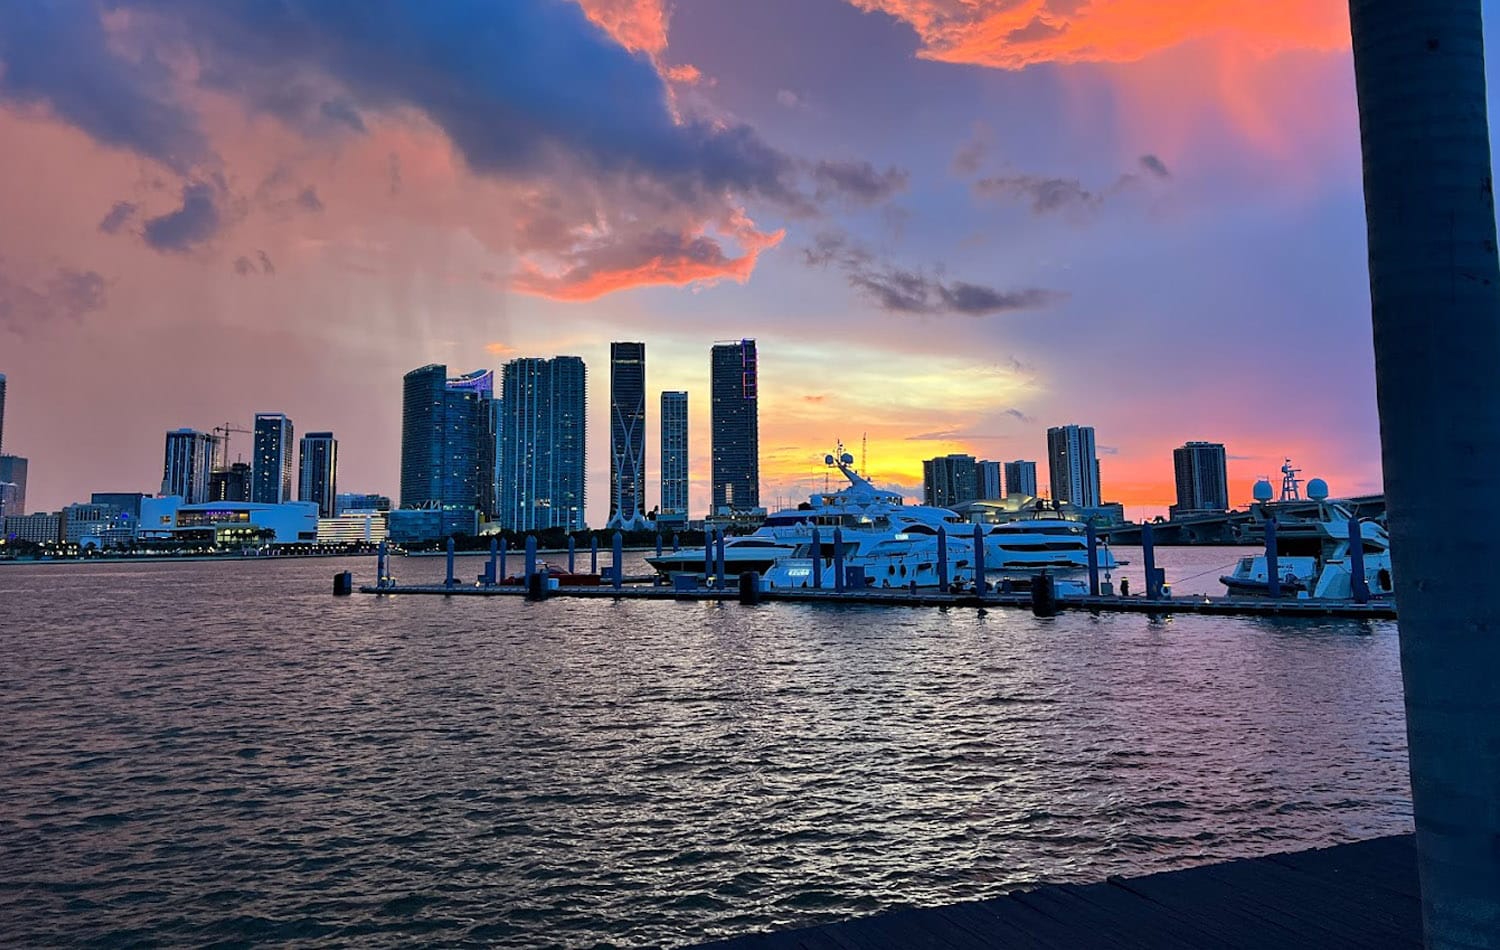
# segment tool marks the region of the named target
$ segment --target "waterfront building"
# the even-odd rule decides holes
[[[166,432],[163,476],[161,486],[161,494],[180,495],[190,504],[210,500],[209,481],[217,446],[217,439],[214,435],[187,428]]]
[[[431,541],[456,533],[476,534],[478,530],[477,512],[472,509],[468,512],[473,519],[468,528],[456,521],[461,512],[455,510],[445,511],[435,508],[412,509],[400,508],[387,512],[388,539],[399,544],[413,544]]]
[[[746,339],[736,342],[714,344],[711,355],[711,514],[718,515],[757,508],[759,504],[758,431],[758,360],[755,340]]]
[[[389,511],[392,507],[392,501],[388,496],[372,493],[338,493],[335,497],[335,517],[347,511]]]
[[[640,342],[611,342],[610,452],[610,480],[611,487],[609,519],[606,527],[611,529],[640,530],[648,527],[643,510],[645,491],[645,436],[646,420],[645,345]]]
[[[305,435],[300,442],[300,452],[298,500],[312,502],[318,505],[320,517],[331,518],[335,516],[335,504],[337,469],[337,441],[331,432],[315,432]]]
[[[586,424],[586,367],[581,357],[561,356],[549,359],[525,358],[509,361],[502,369],[502,431],[499,481],[502,491],[496,517],[502,527],[516,532],[561,528],[571,531],[585,528]]]
[[[90,498],[90,505],[107,506],[129,515],[132,520],[139,520],[142,502],[146,496],[139,492],[93,492]]]
[[[1002,471],[1002,463],[993,461],[978,461],[979,499],[996,500],[1003,498],[1005,494],[1003,487]]]
[[[1173,451],[1177,504],[1170,508],[1171,517],[1193,513],[1222,513],[1229,509],[1226,452],[1224,444],[1201,441],[1190,441]]]
[[[951,454],[923,461],[923,492],[924,504],[932,507],[947,508],[978,499],[980,495],[979,464],[973,455]]]
[[[16,484],[8,482],[0,482],[0,517],[4,516],[7,510],[19,512],[20,508],[18,503],[19,489]]]
[[[274,505],[251,502],[211,502],[200,504],[184,504],[178,495],[143,500],[138,537],[192,541],[223,547],[265,544],[313,543],[317,536],[317,506],[311,502],[292,501]]]
[[[65,542],[82,547],[91,545],[100,549],[118,544],[127,544],[135,535],[136,517],[114,506],[90,502],[73,504],[65,507],[59,513],[62,518],[62,535]]]
[[[1100,474],[1095,445],[1095,432],[1092,426],[1068,425],[1050,428],[1047,432],[1051,491],[1053,500],[1070,502],[1082,508],[1096,508],[1101,506]]]
[[[7,541],[19,541],[46,544],[60,543],[62,539],[62,516],[57,513],[39,513],[27,515],[8,515],[3,518],[3,528],[0,533]]]
[[[664,391],[661,395],[660,478],[661,496],[658,517],[658,523],[685,526],[689,518],[689,448],[688,425],[688,393],[684,391]]]
[[[389,537],[388,511],[376,510],[347,510],[332,518],[318,518],[316,539],[319,544],[377,544]]]
[[[406,374],[403,381],[403,402],[400,507],[441,511],[435,538],[473,532],[481,513],[487,515],[493,506],[494,443],[492,433],[493,371],[482,370],[450,379],[443,364],[430,364]]]
[[[13,486],[12,490],[7,492],[8,498],[0,512],[9,515],[26,515],[27,476],[29,464],[27,458],[13,455],[0,455],[0,483]]]
[[[290,501],[293,496],[293,449],[294,425],[286,415],[279,413],[258,413],[254,416],[251,502],[259,504],[272,505]]]
[[[1034,461],[1018,460],[1004,463],[1004,489],[1006,495],[1022,495],[1034,497],[1037,495],[1037,467]]]
[[[218,469],[211,473],[209,479],[209,501],[222,501],[247,502],[251,500],[252,469],[249,463],[236,462],[223,469]]]
[[[503,495],[500,474],[500,462],[502,447],[504,404],[502,398],[496,397],[489,402],[492,449],[492,460],[487,473],[491,483],[490,490],[491,505],[486,514],[487,519],[494,519],[498,517],[498,506]]]

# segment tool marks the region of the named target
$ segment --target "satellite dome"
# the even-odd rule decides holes
[[[848,465],[853,464],[854,458],[852,454],[846,452],[840,456],[840,460],[843,464]]]
[[[825,464],[830,466],[834,464],[834,456],[831,454],[827,454],[825,457]]]
[[[1261,479],[1254,484],[1253,491],[1253,497],[1256,502],[1268,502],[1272,500],[1274,496],[1274,489],[1271,482],[1267,479]]]
[[[1329,495],[1329,490],[1327,482],[1320,478],[1313,478],[1307,482],[1306,489],[1307,495],[1310,499],[1320,501],[1327,499]]]

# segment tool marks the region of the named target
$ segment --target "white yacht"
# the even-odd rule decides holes
[[[1281,501],[1272,502],[1272,484],[1264,479],[1255,485],[1255,499],[1265,519],[1275,518],[1276,568],[1280,597],[1350,599],[1354,596],[1354,569],[1351,556],[1350,521],[1355,517],[1344,503],[1328,499],[1328,487],[1322,479],[1309,480],[1306,500],[1301,500],[1295,471],[1289,460],[1283,468],[1284,480]],[[1358,522],[1365,583],[1371,598],[1390,598],[1394,591],[1388,535],[1383,527],[1371,521]],[[1270,596],[1270,576],[1266,553],[1241,558],[1231,573],[1220,578],[1232,596]],[[1264,540],[1264,521],[1256,533]]]
[[[1030,572],[1046,569],[1056,572],[1088,570],[1087,528],[1083,522],[1066,516],[1055,502],[1039,500],[1021,519],[990,526],[986,536],[986,570]],[[1097,547],[1097,566],[1100,571],[1113,571],[1119,565],[1107,545],[1101,542]]]
[[[806,503],[771,514],[760,528],[749,535],[725,538],[725,576],[733,576],[748,570],[767,574],[778,559],[795,555],[800,548],[811,543],[813,529],[818,528],[821,542],[831,551],[834,529],[839,528],[847,546],[851,542],[890,537],[911,529],[926,530],[935,536],[937,525],[945,525],[951,535],[967,528],[951,510],[906,504],[900,493],[878,489],[853,468],[854,457],[840,449],[838,453],[825,456],[825,465],[838,470],[849,482],[843,488],[812,495]],[[704,573],[705,551],[700,547],[648,557],[647,562],[661,575]]]

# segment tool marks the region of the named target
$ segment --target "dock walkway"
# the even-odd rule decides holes
[[[1308,851],[1241,860],[1134,878],[1115,878],[1093,885],[1048,885],[988,900],[894,912],[803,929],[745,936],[705,945],[716,950],[973,950],[1001,947],[1077,950],[1096,948],[1187,950],[1194,948],[1414,948],[1421,947],[1420,901],[1413,836],[1401,835]]]

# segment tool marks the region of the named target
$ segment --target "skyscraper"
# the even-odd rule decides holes
[[[431,364],[405,374],[403,382],[402,458],[401,468],[400,503],[403,509],[441,510],[438,521],[442,535],[475,532],[480,518],[489,516],[493,509],[493,371],[478,371],[450,380],[445,365]]]
[[[1001,463],[993,461],[978,461],[979,498],[985,500],[998,500],[1004,498]]]
[[[186,504],[196,504],[210,501],[209,480],[218,440],[213,435],[187,428],[167,432],[165,440],[164,468],[161,491],[163,495],[180,495]]]
[[[6,390],[6,378],[4,374],[0,372],[0,454],[3,454],[3,450],[4,444],[3,440]]]
[[[1048,428],[1049,469],[1052,496],[1055,501],[1065,501],[1084,508],[1097,508],[1102,504],[1099,480],[1099,466],[1095,449],[1095,435],[1093,427],[1074,425]]]
[[[1018,495],[1037,496],[1037,476],[1036,465],[1034,461],[1018,460],[1004,463],[1004,487],[1007,495]]]
[[[252,477],[251,465],[244,462],[233,462],[226,468],[217,469],[209,475],[209,501],[222,502],[249,502]]]
[[[13,486],[9,493],[11,497],[5,504],[4,514],[17,516],[26,514],[26,497],[28,462],[27,458],[11,455],[0,455],[0,485]]]
[[[711,355],[711,449],[712,513],[752,509],[759,506],[758,435],[758,370],[755,340],[744,339],[738,342],[714,344]]]
[[[501,525],[509,530],[526,531],[558,527],[571,531],[585,528],[586,420],[586,367],[581,357],[561,356],[550,359],[526,358],[509,361],[502,370],[502,429],[498,480],[501,490],[496,512]]]
[[[292,421],[282,413],[258,413],[254,416],[251,497],[252,503],[279,504],[292,500],[294,462],[293,445],[294,429]]]
[[[316,432],[305,435],[300,441],[300,454],[298,500],[315,502],[319,509],[319,517],[332,518],[336,516],[337,441],[331,432]]]
[[[1198,441],[1190,441],[1173,451],[1177,503],[1172,509],[1172,514],[1191,512],[1225,512],[1229,508],[1227,477],[1226,451],[1224,444]]]
[[[646,400],[645,371],[645,344],[638,342],[612,342],[611,347],[611,394],[610,417],[611,477],[610,513],[607,527],[638,531],[649,526],[644,516]]]
[[[688,427],[688,393],[684,391],[664,391],[661,395],[661,457],[660,478],[661,490],[660,515],[675,520],[687,521],[689,509],[689,450]]]
[[[924,461],[924,505],[947,508],[980,498],[979,466],[974,456],[963,454],[952,454]]]

